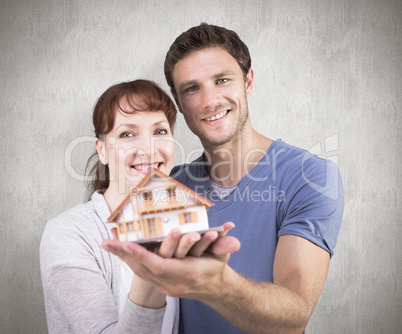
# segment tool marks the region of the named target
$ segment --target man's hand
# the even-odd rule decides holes
[[[105,240],[102,244],[104,249],[118,256],[129,265],[136,275],[151,283],[162,292],[170,296],[193,298],[210,293],[211,287],[215,287],[214,283],[220,279],[231,253],[236,252],[240,247],[240,242],[234,237],[226,236],[227,232],[234,227],[233,223],[223,223],[224,231],[219,233],[212,231],[206,233],[202,236],[195,232],[186,234],[180,237],[180,230],[172,230],[162,243],[156,254],[140,245],[130,242],[121,242],[117,240]]]

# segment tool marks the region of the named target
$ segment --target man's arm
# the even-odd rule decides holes
[[[206,295],[198,299],[213,308],[237,327],[248,333],[302,333],[310,318],[326,280],[330,257],[327,252],[305,239],[291,235],[286,235],[279,238],[274,265],[274,283],[256,282],[242,276],[235,272],[228,265],[224,270],[220,286],[224,286],[221,292],[216,290],[216,295]]]
[[[166,259],[149,252],[142,247],[132,243],[126,245],[127,256],[131,258],[136,274],[155,285],[159,290],[170,296],[196,299],[210,306],[236,326],[247,333],[301,333],[307,324],[326,280],[330,258],[327,252],[305,239],[291,235],[285,235],[279,238],[274,265],[274,283],[256,282],[244,277],[236,272],[227,265],[231,250],[234,249],[232,240],[225,237],[217,240],[213,246],[212,254],[208,253],[200,257],[187,257],[183,259]]]

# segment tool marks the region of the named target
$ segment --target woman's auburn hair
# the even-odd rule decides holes
[[[116,112],[131,113],[139,111],[146,111],[150,112],[163,111],[169,123],[172,133],[175,125],[177,112],[176,108],[172,100],[163,89],[158,86],[155,82],[148,80],[140,79],[132,81],[119,83],[110,87],[100,96],[95,105],[92,116],[95,134],[96,138],[102,140],[114,127]],[[109,185],[109,170],[107,165],[103,165],[99,160],[97,152],[94,152],[88,160],[86,165],[85,172],[87,176],[87,185],[90,197],[95,190],[106,189]],[[120,104],[122,99],[126,99],[132,110],[123,110]]]

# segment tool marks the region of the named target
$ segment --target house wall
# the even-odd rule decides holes
[[[162,224],[161,222],[163,233],[161,236],[166,236],[172,229],[176,228],[180,228],[182,233],[188,233],[188,232],[205,230],[209,228],[208,221],[207,211],[205,206],[197,206],[193,207],[179,210],[170,211],[166,211],[147,215],[143,215],[143,223],[146,224],[146,219],[153,218],[161,218]],[[198,223],[189,223],[180,225],[179,214],[186,212],[196,212],[198,219]],[[135,232],[127,233],[127,241],[137,241],[137,235]],[[139,234],[139,240],[143,237],[142,233]],[[167,222],[163,221],[167,218]]]
[[[135,217],[138,217],[138,211],[136,203],[136,197],[134,196],[132,200],[133,201],[133,205],[130,201],[123,209],[123,215],[119,214],[116,220],[120,222],[123,221],[123,217],[124,215],[124,220],[127,221],[134,220]]]
[[[164,235],[165,235],[174,228],[180,228],[181,232],[184,233],[195,231],[208,229],[209,225],[208,224],[207,210],[206,212],[205,206],[198,206],[179,210],[167,211],[155,214],[145,215],[143,217],[144,220],[148,218],[157,217],[162,217],[162,226]],[[181,225],[180,224],[178,215],[185,212],[196,212],[198,217],[198,223],[189,223]],[[169,222],[164,222],[165,217]]]

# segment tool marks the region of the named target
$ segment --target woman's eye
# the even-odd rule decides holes
[[[157,129],[155,132],[156,135],[164,135],[168,133],[169,132],[165,129]]]
[[[121,132],[120,138],[130,138],[134,136],[132,133],[127,132],[123,132],[122,134]]]

